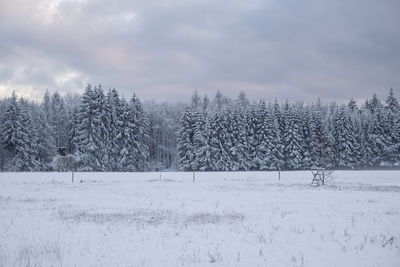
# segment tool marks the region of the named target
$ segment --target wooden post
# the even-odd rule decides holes
[[[195,182],[195,171],[193,171],[193,182]]]
[[[74,170],[72,168],[72,183],[74,183]]]
[[[159,180],[161,183],[162,179],[162,172],[160,170],[160,176]]]
[[[280,181],[280,169],[278,169],[278,178]]]

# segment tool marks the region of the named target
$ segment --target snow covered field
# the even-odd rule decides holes
[[[163,173],[161,182],[159,173],[75,173],[76,183],[71,184],[71,173],[0,173],[0,266],[400,266],[400,171],[335,171],[335,181],[324,187],[310,187],[311,173],[304,172],[282,172],[280,182],[276,172],[212,173],[197,173],[193,184],[191,173]]]

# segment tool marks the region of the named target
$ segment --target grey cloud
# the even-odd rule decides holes
[[[352,97],[363,99],[376,92],[383,97],[391,86],[400,94],[400,53],[398,49],[400,43],[399,16],[400,6],[397,1],[318,1],[314,0],[302,1],[177,1],[167,0],[150,3],[146,1],[78,1],[60,0],[58,5],[44,1],[20,1],[3,1],[0,5],[0,87],[8,86],[22,88],[30,85],[32,92],[43,94],[45,89],[62,91],[82,89],[86,82],[102,83],[104,87],[116,87],[128,97],[133,89],[141,97],[162,100],[188,99],[194,89],[212,96],[218,88],[229,96],[236,96],[240,90],[245,90],[252,97],[276,98],[294,100],[322,99],[344,101]]]

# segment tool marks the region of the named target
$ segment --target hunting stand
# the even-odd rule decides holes
[[[313,186],[318,186],[325,185],[327,181],[326,178],[328,177],[327,172],[328,171],[324,168],[312,168],[311,171],[313,178],[311,184]]]

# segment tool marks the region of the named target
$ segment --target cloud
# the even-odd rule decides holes
[[[122,1],[59,0],[55,1],[3,0],[0,5],[0,95],[6,95],[13,89],[33,98],[40,98],[46,89],[63,93],[68,92],[82,91],[86,83],[100,83],[105,87],[117,87],[127,98],[134,91],[143,98],[174,101],[188,99],[195,88],[213,97],[217,89],[230,96],[236,96],[240,90],[245,90],[248,95],[255,98],[301,100],[315,99],[319,96],[327,101],[334,100],[341,102],[353,97],[363,99],[376,92],[383,98],[391,86],[400,95],[400,51],[400,19],[398,15],[400,8],[398,1],[369,1],[353,0],[345,2],[308,0],[299,2],[291,0],[249,1],[197,1],[193,0],[183,1],[164,0],[155,2],[147,1]]]

